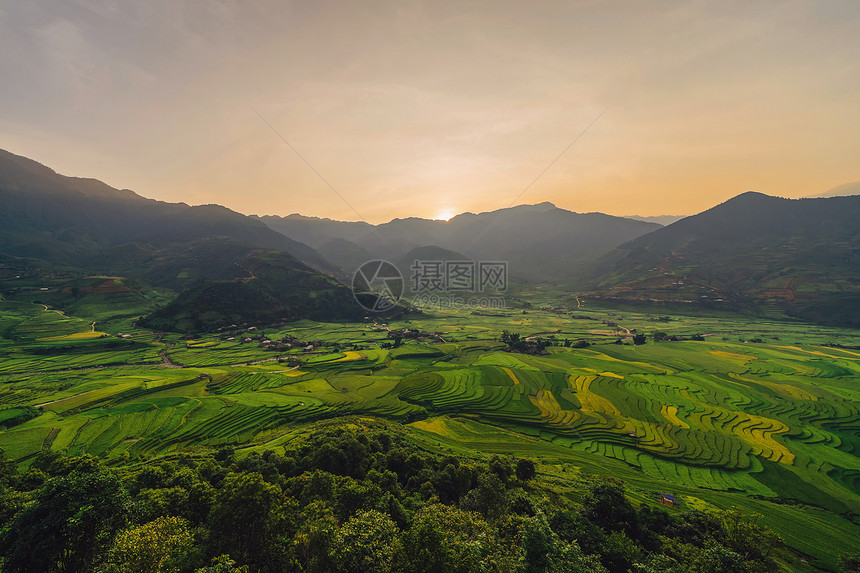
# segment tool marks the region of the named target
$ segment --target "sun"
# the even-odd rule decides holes
[[[439,220],[443,220],[447,221],[454,217],[457,214],[455,209],[451,208],[446,208],[439,211],[433,219]]]

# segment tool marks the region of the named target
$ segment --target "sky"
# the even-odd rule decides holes
[[[36,1],[0,0],[0,148],[38,161],[66,175],[93,177],[151,198],[193,204],[218,203],[245,214],[306,215],[378,223],[397,217],[441,217],[546,201],[574,211],[631,215],[693,214],[749,190],[786,197],[815,195],[860,179],[860,8],[858,0],[582,1],[435,0],[327,1]]]

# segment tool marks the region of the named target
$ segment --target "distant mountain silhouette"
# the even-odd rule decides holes
[[[463,213],[447,221],[416,218],[404,218],[373,226],[362,223],[340,222],[292,215],[288,217],[261,217],[263,221],[273,229],[306,242],[323,253],[330,260],[337,261],[348,275],[363,262],[362,257],[379,258],[397,261],[413,249],[432,246],[462,254],[464,258],[507,261],[512,275],[529,282],[557,281],[566,282],[575,281],[586,263],[626,241],[656,229],[660,225],[596,213],[573,213],[546,202],[534,205],[524,205],[482,213]],[[332,250],[332,239],[337,239],[336,248],[350,254],[339,258]]]
[[[206,237],[225,237],[246,245],[287,251],[306,263],[325,270],[328,266],[324,258],[310,247],[274,231],[260,222],[218,205],[189,206],[183,203],[168,203],[144,198],[129,190],[117,190],[97,180],[66,177],[32,160],[0,150],[0,251],[15,256],[36,258],[73,265],[80,264],[87,265],[100,254],[100,250],[113,248],[122,243],[150,243],[163,246],[172,243],[184,243]]]
[[[649,216],[629,215],[625,215],[624,218],[642,221],[656,223],[663,226],[666,226],[686,217],[688,215],[669,215]]]
[[[418,247],[411,250],[393,262],[397,265],[407,267],[411,265],[416,261],[460,261],[467,260],[466,256],[460,253],[432,245],[428,246]]]
[[[318,245],[316,249],[325,259],[338,268],[342,276],[347,276],[365,262],[376,258],[370,252],[358,244],[343,238],[335,237],[333,238],[328,238]]]
[[[400,271],[403,278],[405,291],[417,293],[421,292],[421,288],[413,290],[413,277],[416,281],[426,272],[422,270],[422,265],[426,263],[442,263],[443,266],[446,261],[457,261],[474,262],[472,259],[461,253],[433,245],[415,248],[391,261]]]
[[[285,217],[270,215],[252,217],[257,218],[273,229],[308,245],[318,245],[330,238],[340,238],[355,241],[372,231],[373,226],[364,222],[347,222],[334,220],[326,218],[311,217],[298,214],[292,214]]]
[[[0,150],[0,254],[10,267],[26,269],[42,268],[47,272],[116,274],[133,278],[146,284],[178,290],[194,287],[181,301],[158,313],[158,325],[176,328],[206,328],[242,319],[235,301],[249,299],[241,294],[268,292],[272,298],[263,297],[258,305],[247,305],[248,319],[324,317],[328,319],[353,318],[361,311],[348,288],[306,265],[329,272],[335,268],[312,248],[273,230],[260,221],[216,205],[190,206],[183,203],[168,203],[147,199],[127,190],[117,190],[97,180],[63,176],[29,159]]]
[[[855,195],[860,195],[860,181],[857,181],[844,184],[831,189],[830,190],[820,194],[811,196],[811,198],[824,198]]]
[[[361,222],[344,222],[299,215],[247,217],[219,205],[192,206],[146,199],[129,190],[117,190],[97,180],[63,176],[32,160],[0,150],[0,259],[4,276],[37,272],[114,274],[184,293],[174,302],[148,318],[148,325],[179,329],[206,329],[238,321],[306,318],[332,319],[357,317],[358,309],[348,288],[333,279],[348,280],[357,267],[367,260],[385,259],[397,264],[407,280],[413,260],[475,260],[508,262],[508,274],[518,281],[590,289],[590,298],[627,303],[673,303],[782,312],[820,322],[860,326],[860,196],[789,200],[751,192],[666,226],[598,213],[576,213],[545,203],[458,215],[448,221],[404,217],[376,226]],[[852,191],[852,184],[833,189],[834,194]]]
[[[623,244],[616,251],[602,259],[595,274],[593,295],[612,300],[631,301],[665,301],[765,309],[770,307],[813,320],[841,324],[860,325],[860,196],[813,199],[785,199],[749,192],[703,212]]]

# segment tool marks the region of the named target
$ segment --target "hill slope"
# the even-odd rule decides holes
[[[91,274],[127,276],[148,285],[180,291],[191,288],[173,303],[155,313],[147,322],[155,328],[187,330],[209,329],[234,322],[307,318],[328,320],[359,317],[362,313],[348,288],[304,264],[328,271],[333,267],[312,248],[271,229],[261,222],[217,205],[192,206],[149,200],[127,190],[118,190],[96,180],[66,177],[32,160],[0,150],[0,254],[17,276],[24,273],[31,277],[59,272],[70,277]]]
[[[745,193],[713,208],[623,244],[611,255],[603,260],[603,272],[595,278],[595,296],[631,301],[652,300],[737,306],[748,308],[773,307],[811,320],[857,326],[860,320],[860,197],[839,197],[823,199],[783,199],[756,193]]]
[[[167,203],[144,198],[128,190],[117,190],[97,180],[66,177],[34,161],[0,150],[0,251],[14,256],[36,258],[55,263],[86,266],[102,255],[103,250],[129,243],[147,243],[161,246],[192,241],[206,237],[227,237],[236,242],[252,246],[287,251],[308,264],[326,270],[330,267],[321,255],[308,246],[274,231],[258,221],[217,205],[190,206],[183,203]]]
[[[214,280],[203,281],[181,293],[174,301],[145,318],[140,325],[158,330],[183,331],[210,331],[233,324],[249,323],[262,324],[290,321],[305,318],[321,321],[349,319],[358,321],[366,312],[355,301],[348,287],[303,265],[284,252],[255,250],[234,261],[234,265],[244,276],[240,278],[229,278],[232,273],[225,273],[224,278],[212,274]]]

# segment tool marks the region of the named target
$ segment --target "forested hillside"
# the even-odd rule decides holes
[[[779,536],[756,524],[756,517],[735,512],[709,513],[694,510],[670,513],[655,503],[636,503],[627,498],[622,482],[579,475],[562,484],[537,472],[533,460],[494,456],[449,456],[427,452],[382,423],[363,418],[320,426],[297,437],[292,447],[277,453],[268,449],[239,457],[231,449],[190,451],[143,463],[105,467],[92,457],[66,457],[47,453],[36,458],[27,472],[19,473],[6,461],[0,476],[0,512],[5,524],[0,534],[3,571],[204,572],[254,571],[369,572],[641,572],[775,572],[778,561],[790,556],[782,552]]]

